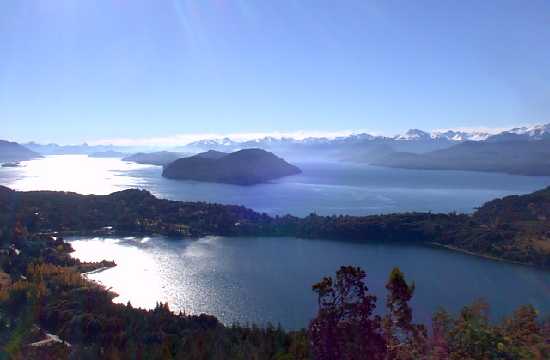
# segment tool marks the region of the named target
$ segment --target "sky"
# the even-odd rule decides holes
[[[412,128],[498,128],[550,122],[550,0],[401,0],[279,0],[275,1],[253,0],[3,0],[0,5],[0,138],[21,141],[70,143],[134,139],[146,141],[180,136],[218,134],[339,134],[362,131],[390,135]]]

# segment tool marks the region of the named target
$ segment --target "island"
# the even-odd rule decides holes
[[[8,163],[4,163],[0,166],[5,167],[19,167],[21,166],[19,162],[10,162]]]
[[[263,183],[282,177],[301,173],[301,170],[297,167],[288,163],[283,159],[265,150],[253,148],[254,149],[245,149],[228,154],[210,151],[205,153],[201,153],[191,157],[179,159],[165,166],[162,176],[172,179],[223,183],[239,185],[251,185]]]

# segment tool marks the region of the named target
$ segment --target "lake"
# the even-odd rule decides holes
[[[341,241],[322,241],[287,238],[224,238],[211,237],[198,240],[170,240],[165,238],[79,239],[72,241],[76,256],[84,260],[115,260],[119,266],[90,276],[118,292],[120,302],[130,301],[136,306],[151,308],[158,301],[168,302],[174,310],[213,314],[224,322],[280,323],[288,328],[304,327],[315,313],[315,300],[310,286],[326,275],[331,275],[342,265],[360,265],[367,271],[369,288],[383,301],[385,282],[393,266],[399,266],[410,280],[417,281],[417,291],[413,303],[417,320],[426,321],[440,304],[453,311],[482,296],[492,303],[492,315],[497,318],[509,313],[520,304],[532,303],[545,314],[550,314],[550,276],[548,272],[469,256],[437,248],[404,245],[360,244]],[[364,215],[407,211],[470,212],[488,200],[506,195],[527,193],[550,185],[550,177],[527,177],[490,173],[388,169],[363,165],[326,163],[300,163],[303,173],[266,184],[248,187],[187,181],[168,180],[161,177],[161,167],[124,162],[119,159],[92,158],[81,155],[61,155],[24,162],[20,168],[0,168],[0,184],[19,190],[47,190],[70,191],[86,194],[107,194],[129,188],[144,188],[159,197],[175,200],[203,201],[242,205],[271,214],[292,214],[302,216],[311,213]]]
[[[408,280],[416,282],[416,291],[412,302],[416,321],[429,322],[434,311],[440,306],[455,312],[478,298],[485,298],[491,305],[491,314],[494,320],[511,313],[518,305],[531,303],[544,315],[550,315],[550,272],[522,266],[480,258],[429,246],[414,246],[402,244],[363,244],[348,242],[287,238],[233,238],[209,237],[196,240],[177,240],[160,237],[146,238],[124,238],[70,239],[75,251],[72,255],[84,261],[115,260],[119,266],[88,276],[121,295],[114,301],[125,303],[129,301],[135,306],[153,308],[157,301],[168,302],[172,310],[194,314],[207,313],[217,317],[226,324],[237,322],[262,324],[279,323],[288,329],[304,327],[315,314],[316,301],[310,287],[324,276],[331,275],[342,265],[357,265],[366,270],[368,289],[379,297],[379,308],[383,307],[386,280],[392,268],[398,266],[405,274]]]
[[[432,171],[393,169],[363,165],[335,163],[298,163],[304,174],[287,177],[270,183],[247,187],[232,185],[172,180],[161,178],[161,167],[124,162],[119,159],[91,158],[84,155],[60,155],[24,162],[20,168],[0,168],[0,184],[19,190],[47,190],[70,191],[86,194],[108,194],[112,192],[135,187],[147,189],[158,197],[175,200],[202,201],[243,205],[261,212],[272,214],[290,214],[304,216],[314,212],[321,215],[341,214],[362,215],[411,211],[456,212],[470,212],[488,200],[507,195],[527,193],[550,185],[550,177],[530,177],[491,173],[452,171]]]

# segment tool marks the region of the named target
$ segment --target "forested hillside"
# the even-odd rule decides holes
[[[542,359],[550,357],[550,324],[537,318],[536,308],[525,306],[497,325],[488,321],[488,305],[480,302],[466,307],[455,316],[444,311],[436,313],[432,324],[415,324],[409,303],[414,294],[414,286],[406,282],[404,274],[395,268],[387,281],[386,310],[375,316],[376,299],[368,290],[365,272],[360,268],[342,267],[334,278],[326,277],[312,287],[319,299],[319,310],[307,329],[290,333],[278,327],[224,326],[214,317],[207,315],[173,314],[165,303],[152,310],[144,310],[111,302],[114,294],[82,277],[81,272],[117,265],[113,263],[83,263],[70,257],[71,247],[60,237],[64,233],[98,233],[124,232],[136,234],[159,233],[176,236],[229,235],[288,235],[362,241],[409,241],[424,243],[435,241],[465,249],[541,265],[548,265],[548,254],[530,245],[533,240],[545,243],[548,230],[547,215],[550,189],[524,196],[506,198],[488,203],[472,216],[451,214],[402,214],[362,217],[324,217],[313,215],[303,219],[288,216],[273,218],[242,207],[160,200],[145,191],[129,190],[103,196],[56,192],[16,192],[0,186],[0,356],[17,359],[136,359],[342,359]]]
[[[342,241],[400,241],[422,243],[436,243],[474,253],[544,267],[550,267],[550,218],[548,212],[550,205],[549,188],[529,195],[510,197],[490,202],[483,206],[472,215],[458,214],[408,213],[360,217],[354,216],[320,216],[313,214],[304,218],[290,216],[274,217],[258,213],[244,207],[194,202],[181,202],[158,199],[145,190],[127,190],[104,196],[57,192],[16,192],[0,187],[0,197],[3,221],[0,228],[13,227],[16,222],[22,223],[30,232],[60,232],[78,234],[100,233],[104,231],[137,234],[159,234],[178,237],[197,237],[209,235],[240,236],[293,236],[305,238],[326,238]],[[10,230],[4,230],[2,234],[8,234]]]

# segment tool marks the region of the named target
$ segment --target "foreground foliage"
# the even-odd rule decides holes
[[[465,307],[456,317],[442,310],[434,314],[430,336],[425,325],[413,323],[412,310],[409,304],[414,292],[414,285],[408,285],[402,272],[397,268],[392,271],[386,286],[388,292],[386,300],[386,315],[382,316],[374,314],[376,298],[369,294],[365,281],[366,273],[359,268],[343,267],[336,273],[335,279],[326,278],[312,288],[318,294],[319,304],[318,316],[310,323],[308,332],[311,348],[311,357],[320,360],[353,359],[400,359],[404,360],[421,359],[550,359],[550,322],[541,323],[537,319],[536,309],[529,305],[520,307],[513,315],[496,325],[489,322],[488,305],[481,301]]]
[[[490,323],[487,314],[488,306],[482,302],[466,307],[455,317],[443,311],[434,314],[431,336],[424,325],[413,323],[409,303],[415,288],[407,283],[399,269],[393,269],[387,284],[386,315],[375,315],[376,298],[369,293],[365,281],[366,273],[359,268],[343,267],[337,272],[335,279],[326,278],[312,288],[318,294],[319,310],[307,331],[289,332],[270,326],[265,328],[236,326],[226,327],[219,323],[216,318],[206,315],[173,314],[166,304],[158,304],[154,310],[135,309],[130,305],[113,304],[113,294],[99,286],[86,280],[74,270],[51,264],[30,264],[26,272],[26,280],[18,280],[0,292],[0,338],[5,356],[17,359],[50,358],[98,359],[317,359],[322,360],[359,359],[547,359],[550,355],[550,324],[538,322],[535,309],[530,306],[521,307],[509,318],[496,325]],[[39,348],[28,345],[39,338],[36,334],[37,326],[49,333],[54,333],[72,346],[56,344]]]

